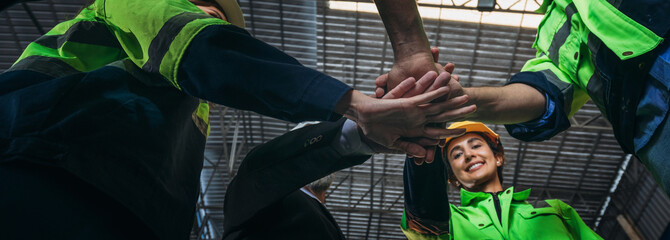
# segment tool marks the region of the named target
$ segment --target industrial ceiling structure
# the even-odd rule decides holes
[[[529,202],[552,198],[560,199],[574,207],[589,226],[606,239],[659,239],[670,221],[670,200],[658,186],[639,160],[623,153],[615,139],[609,123],[603,118],[595,105],[590,101],[570,119],[573,127],[545,142],[522,142],[510,137],[502,125],[488,125],[500,134],[505,147],[504,187],[515,186],[516,191],[533,188]],[[246,28],[251,34],[297,58],[301,63],[330,75],[365,93],[373,93],[375,77],[390,70],[393,63],[393,53],[382,23],[371,1],[255,0],[240,0],[246,21]],[[541,15],[534,12],[542,0],[498,0],[493,12],[476,11],[477,0],[418,0],[429,42],[440,49],[440,63],[454,62],[462,84],[467,87],[488,86],[501,86],[535,54],[532,46]],[[403,205],[402,169],[405,156],[380,153],[361,165],[339,171],[327,197],[327,205],[348,239],[405,239],[399,226]],[[256,146],[289,131],[295,124],[223,106],[214,106],[210,112],[211,135],[207,143],[198,210],[191,237],[195,239],[219,239],[222,234],[223,200],[227,186],[247,152]],[[27,45],[56,24],[73,17],[86,0],[42,0],[16,4],[0,13],[0,72],[8,69]],[[450,199],[455,205],[459,203],[458,191],[450,189]]]

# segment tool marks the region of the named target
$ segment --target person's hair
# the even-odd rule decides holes
[[[333,181],[333,174],[329,174],[329,175],[315,181],[305,186],[309,187],[314,193],[319,193],[327,191],[327,190],[331,185]]]
[[[497,167],[498,178],[501,184],[503,183],[503,175],[502,177],[503,167],[505,162],[504,155],[502,151],[502,144],[499,140],[498,144],[494,143],[485,133],[479,132],[467,132],[470,133],[474,133],[478,135],[483,139],[484,139],[487,144],[492,151],[495,156],[501,156],[503,161],[500,167]],[[454,184],[456,187],[455,182],[459,180],[455,176],[449,162],[448,157],[448,149],[446,149],[449,145],[451,140],[445,144],[445,149],[443,149],[443,152],[441,156],[446,165],[447,177],[450,183]],[[462,187],[462,185],[459,186]]]

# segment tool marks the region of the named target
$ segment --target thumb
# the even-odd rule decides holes
[[[375,83],[376,86],[381,88],[385,88],[387,84],[388,78],[388,73],[385,73],[376,78]]]
[[[399,139],[394,142],[393,147],[405,152],[406,153],[413,156],[422,158],[427,155],[426,154],[426,149],[425,149],[421,146],[415,143]]]

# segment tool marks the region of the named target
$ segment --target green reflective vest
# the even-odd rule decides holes
[[[17,61],[6,71],[29,70],[39,72],[54,77],[61,77],[80,72],[88,72],[120,60],[129,60],[145,72],[158,76],[165,80],[165,84],[181,89],[177,82],[177,72],[181,58],[192,40],[200,31],[209,26],[231,24],[220,19],[211,17],[187,0],[97,0],[92,4],[85,8],[73,19],[60,23],[41,37],[29,44]],[[209,133],[208,115],[210,106],[203,101],[193,114],[194,121],[206,137]]]
[[[557,240],[562,239],[603,239],[585,224],[574,209],[560,200],[545,200],[546,207],[535,208],[526,201],[530,194],[530,189],[515,193],[511,187],[497,195],[500,201],[502,216],[500,221],[497,215],[492,194],[481,192],[471,192],[461,189],[461,207],[450,204],[449,232],[440,236],[434,235],[426,235],[416,232],[409,228],[405,214],[403,214],[401,225],[403,231],[408,238],[413,240],[420,239],[528,239],[536,240],[541,239]]]

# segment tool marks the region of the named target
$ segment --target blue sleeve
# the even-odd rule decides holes
[[[411,158],[406,158],[403,175],[404,187],[405,211],[408,228],[423,234],[440,235],[449,231],[448,226],[450,215],[450,206],[448,200],[446,167],[439,147],[435,155],[435,159],[433,163],[425,163],[417,166]]]
[[[565,108],[563,92],[553,84],[547,80],[546,76],[541,72],[522,72],[513,76],[507,84],[520,83],[533,87],[545,95],[546,103],[546,109],[544,114],[537,119],[528,122],[516,124],[506,124],[505,127],[510,135],[522,141],[542,141],[547,140],[570,127],[570,123],[568,119],[568,115],[563,110]]]
[[[308,120],[336,120],[342,116],[332,112],[336,104],[345,93],[351,90],[349,86],[329,76],[300,64],[297,60],[281,51],[253,37],[243,29],[230,25],[215,25],[206,28],[195,36],[182,59],[178,72],[178,82],[183,91],[190,95],[216,103],[240,109],[250,110],[269,116],[294,122]]]

